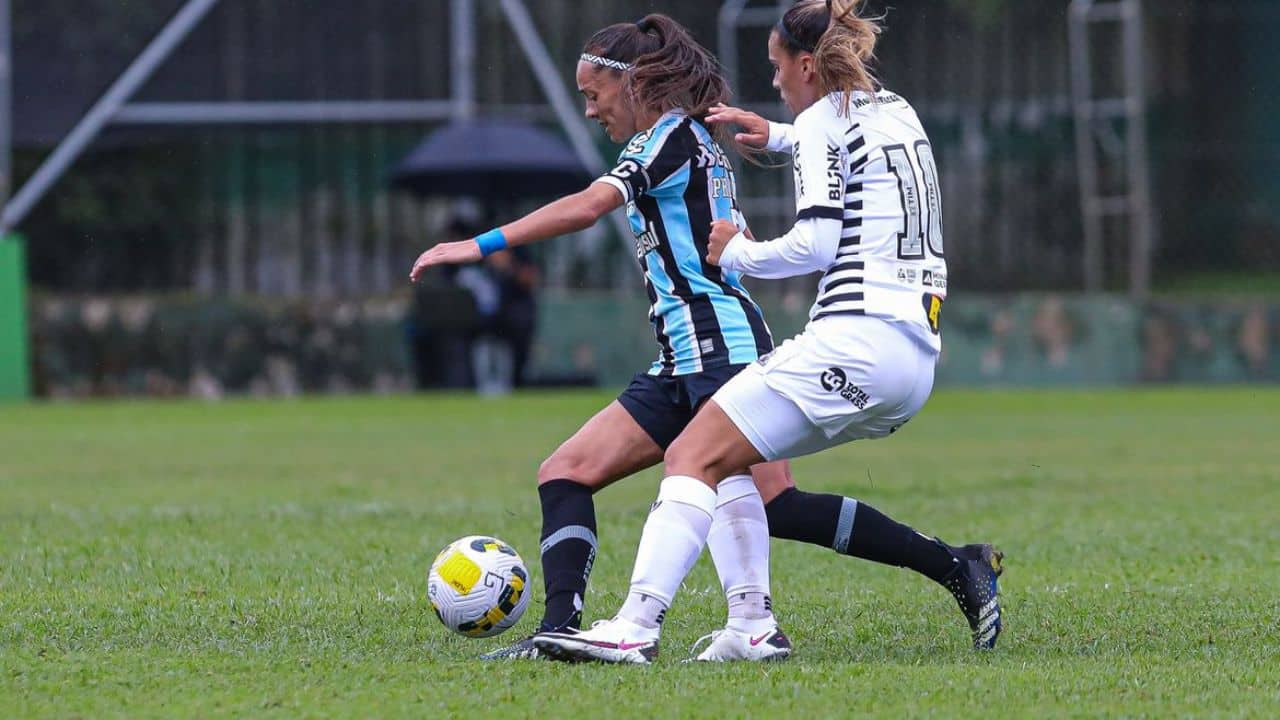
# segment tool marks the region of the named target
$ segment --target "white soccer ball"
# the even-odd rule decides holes
[[[440,620],[449,629],[468,637],[479,638],[494,636],[517,624],[529,604],[529,573],[519,554],[507,544],[493,537],[476,535],[464,537],[453,542],[440,552],[431,566],[428,576],[428,599]]]

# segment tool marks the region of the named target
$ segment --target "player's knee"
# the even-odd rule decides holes
[[[752,467],[751,471],[755,484],[763,502],[767,504],[787,489],[795,486],[790,472],[789,463],[788,462],[764,463]]]
[[[665,452],[664,456],[665,474],[670,475],[682,475],[704,479],[713,474],[719,459],[714,453],[709,453],[683,438],[677,438]]]
[[[557,452],[543,461],[538,470],[537,477],[539,486],[556,479],[567,479],[591,487],[597,487],[604,481],[599,463],[586,456],[576,453]]]
[[[561,479],[566,477],[565,473],[569,466],[558,454],[553,454],[542,462],[538,468],[537,477],[538,484],[541,485],[556,479]]]

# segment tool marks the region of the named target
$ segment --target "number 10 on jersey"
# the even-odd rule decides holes
[[[906,260],[926,259],[926,251],[937,257],[944,257],[940,190],[937,167],[931,145],[922,139],[910,147],[902,144],[887,146],[883,149],[888,169],[896,176],[903,210],[903,229],[899,233],[898,258]]]

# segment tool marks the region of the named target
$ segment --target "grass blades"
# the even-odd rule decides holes
[[[0,705],[6,717],[355,717],[718,717],[1276,716],[1280,704],[1280,391],[1256,387],[1085,392],[938,392],[918,418],[888,440],[854,444],[795,462],[795,478],[804,489],[851,495],[950,543],[994,541],[1007,553],[1003,589],[1006,630],[995,653],[970,651],[968,628],[946,592],[912,573],[835,555],[828,549],[774,541],[772,569],[776,609],[798,652],[787,665],[691,667],[678,663],[696,638],[723,623],[723,599],[708,557],[699,562],[670,613],[657,666],[645,668],[478,662],[476,656],[533,628],[542,607],[535,472],[538,462],[612,396],[600,393],[532,394],[494,401],[461,396],[313,399],[289,402],[121,403],[0,408]],[[495,534],[521,551],[533,574],[534,602],[518,628],[497,639],[476,642],[447,634],[424,601],[426,569],[440,546],[471,533]],[[601,546],[587,600],[588,619],[611,614],[624,594],[639,534],[660,474],[656,468],[597,495]]]

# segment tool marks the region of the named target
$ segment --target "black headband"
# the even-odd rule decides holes
[[[776,28],[782,38],[788,45],[796,47],[805,52],[812,54],[816,48],[800,41],[786,28],[785,17],[777,23]]]

